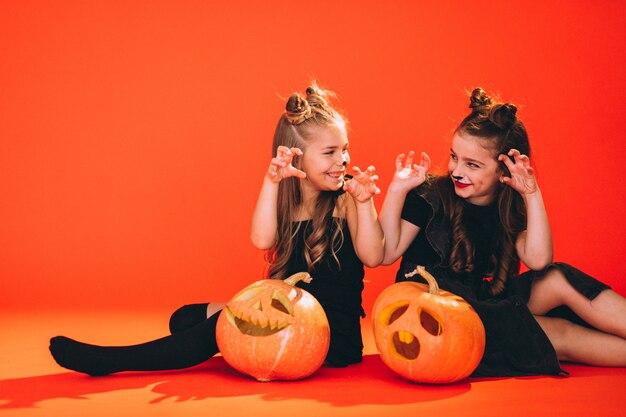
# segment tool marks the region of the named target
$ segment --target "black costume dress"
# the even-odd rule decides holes
[[[402,214],[403,219],[420,227],[420,232],[402,257],[401,265],[395,281],[406,281],[404,274],[413,271],[416,265],[422,265],[437,278],[440,287],[462,297],[471,304],[481,318],[486,330],[486,346],[482,360],[472,376],[514,376],[540,374],[557,375],[563,373],[553,347],[527,306],[533,280],[542,276],[551,268],[558,268],[576,290],[591,300],[601,292],[609,287],[567,264],[557,263],[550,264],[543,271],[530,271],[508,278],[503,292],[495,297],[489,293],[489,259],[494,250],[495,239],[500,223],[496,205],[478,206],[464,202],[463,221],[474,249],[474,270],[470,272],[454,272],[447,264],[451,248],[451,235],[449,221],[444,215],[440,196],[426,183],[407,194]],[[565,305],[552,311],[547,315],[565,318],[582,325],[589,326]],[[416,275],[413,279],[421,279]]]
[[[336,250],[337,261],[329,253],[309,272],[314,279],[310,283],[298,282],[298,286],[309,292],[320,302],[329,320],[331,334],[329,351],[326,360],[327,364],[333,366],[344,366],[362,361],[363,347],[360,326],[360,319],[363,315],[362,302],[362,297],[364,270],[363,265],[356,254],[346,220],[342,218],[341,225],[344,240]],[[305,238],[311,231],[311,222],[307,220],[302,222],[294,240],[297,244],[288,267],[288,275],[299,272],[307,271],[307,263],[303,253]],[[330,228],[332,234],[335,228],[334,221]]]

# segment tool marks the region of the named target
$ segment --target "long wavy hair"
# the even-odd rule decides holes
[[[493,156],[496,160],[500,154],[506,155],[513,148],[530,157],[531,152],[527,133],[522,121],[516,116],[517,108],[514,104],[503,103],[489,96],[479,87],[472,91],[470,99],[470,114],[464,118],[455,132],[481,138],[493,152]],[[526,227],[526,214],[525,205],[520,194],[507,185],[499,184],[496,196],[497,209],[500,220],[493,252],[489,261],[492,277],[490,289],[491,294],[496,295],[502,292],[509,276],[519,273],[520,260],[515,247],[516,238]],[[439,177],[432,182],[439,192],[445,212],[451,224],[451,237],[453,244],[449,260],[450,267],[456,272],[464,271],[471,272],[474,268],[474,250],[463,222],[464,201],[456,196],[453,184],[449,177]],[[510,177],[510,173],[504,162],[498,160],[498,171]]]
[[[276,155],[276,151],[279,146],[294,147],[300,148],[304,153],[316,129],[333,126],[345,129],[347,123],[344,117],[330,105],[328,99],[335,96],[332,92],[321,89],[314,83],[306,89],[306,97],[296,92],[287,99],[286,108],[277,125],[274,136],[272,148],[272,157]],[[271,279],[285,279],[288,273],[288,264],[294,252],[295,246],[294,241],[302,224],[295,218],[302,208],[303,200],[300,178],[291,177],[281,180],[278,187],[277,216],[277,239],[275,245],[265,254],[269,265],[268,274]],[[304,255],[310,272],[312,268],[323,260],[328,252],[340,267],[336,253],[344,242],[340,219],[333,216],[336,206],[343,211],[343,205],[338,205],[338,192],[320,192],[314,207],[308,209],[311,220],[304,244]],[[291,162],[296,169],[302,169],[302,158],[296,155]]]

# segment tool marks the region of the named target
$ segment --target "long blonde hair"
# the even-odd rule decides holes
[[[313,130],[320,127],[339,126],[345,128],[346,119],[328,103],[328,98],[335,96],[332,92],[323,90],[314,83],[306,89],[306,96],[296,93],[292,94],[287,101],[285,113],[281,116],[275,131],[272,148],[272,156],[276,155],[276,151],[279,146],[294,147],[300,148],[305,152]],[[276,243],[267,253],[266,257],[269,265],[269,277],[273,279],[283,279],[287,277],[289,261],[293,255],[295,247],[294,241],[301,226],[301,222],[295,222],[294,216],[300,209],[303,203],[300,178],[291,177],[283,179],[279,184],[277,207],[277,222],[278,226]],[[324,258],[327,253],[331,254],[335,261],[339,264],[336,253],[344,242],[339,218],[333,217],[334,210],[338,203],[338,192],[321,192],[312,211],[310,227],[311,231],[305,239],[304,254],[309,271]],[[296,155],[291,162],[296,169],[302,169],[302,159]]]

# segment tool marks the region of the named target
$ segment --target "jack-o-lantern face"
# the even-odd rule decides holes
[[[381,325],[391,327],[386,331],[392,333],[390,346],[391,353],[403,360],[415,360],[418,356],[420,352],[420,346],[419,339],[425,337],[434,336],[438,336],[442,334],[442,326],[439,320],[426,310],[407,299],[398,301],[384,307],[380,315],[379,321]],[[414,331],[419,334],[413,334]]]
[[[218,346],[224,358],[232,367],[261,381],[266,381],[280,379],[287,380],[303,378],[310,375],[322,365],[328,351],[330,339],[330,330],[324,310],[316,299],[306,291],[293,286],[299,279],[310,280],[308,273],[299,273],[285,280],[264,280],[256,282],[240,291],[224,308],[217,321],[216,334]]]
[[[274,334],[294,322],[293,309],[293,304],[301,294],[301,290],[292,287],[286,295],[282,292],[285,288],[276,288],[269,283],[262,284],[261,280],[242,291],[229,302],[225,308],[226,316],[231,324],[235,326],[241,333],[253,336],[266,336]]]
[[[440,291],[436,285],[436,281],[428,274],[429,285],[412,282],[397,283],[385,289],[376,300],[373,311],[373,326],[376,345],[384,363],[399,375],[417,382],[440,383],[449,383],[465,378],[476,368],[484,352],[485,334],[483,325],[475,311],[460,297],[446,291]],[[419,273],[423,275],[427,274],[422,268]]]

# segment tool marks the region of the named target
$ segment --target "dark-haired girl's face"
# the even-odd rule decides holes
[[[477,205],[486,205],[491,203],[494,199],[499,186],[501,173],[495,155],[495,151],[488,146],[489,142],[484,139],[466,134],[458,131],[453,138],[448,169],[450,177],[454,184],[455,193],[460,197],[466,199],[469,203]]]

